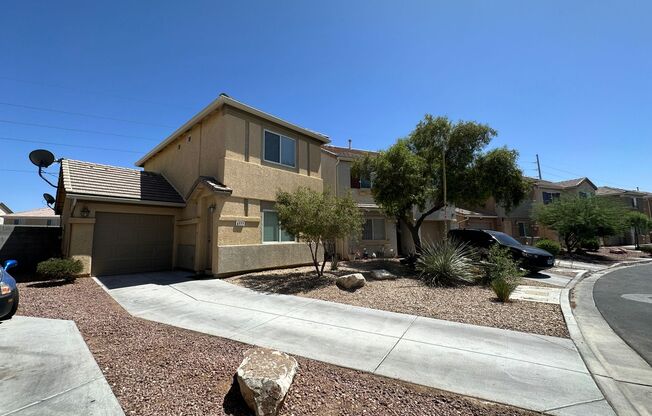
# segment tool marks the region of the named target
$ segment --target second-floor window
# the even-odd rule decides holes
[[[587,198],[588,196],[589,195],[585,192],[580,191],[579,193],[579,197],[582,198]]]
[[[559,193],[542,192],[543,202],[545,204],[549,204],[560,199],[560,193]]]
[[[270,131],[264,130],[264,160],[270,162],[290,167],[296,167],[296,140]]]

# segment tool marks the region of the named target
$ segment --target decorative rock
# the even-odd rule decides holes
[[[352,274],[346,275],[336,278],[336,283],[339,288],[349,290],[354,290],[361,287],[365,285],[366,281],[364,277],[361,273],[356,273]]]
[[[376,270],[372,270],[371,273],[372,277],[377,280],[383,280],[394,279],[397,277],[388,271],[383,269],[378,269]]]
[[[245,358],[238,368],[236,376],[242,396],[249,407],[254,411],[256,416],[275,416],[281,407],[298,368],[298,363],[294,358],[282,352],[264,348],[253,348],[244,353]]]
[[[626,250],[622,248],[613,248],[608,251],[613,254],[627,254],[627,250]]]

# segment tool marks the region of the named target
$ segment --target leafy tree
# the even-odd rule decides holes
[[[426,115],[407,138],[401,139],[385,151],[359,159],[354,165],[354,174],[372,176],[372,193],[376,201],[387,215],[396,218],[398,222],[405,225],[410,232],[417,252],[421,252],[420,228],[427,217],[445,206],[445,202],[461,206],[474,206],[485,202],[491,196],[508,209],[523,201],[530,186],[517,165],[518,152],[504,148],[484,151],[497,132],[488,126],[472,122],[451,122],[448,118]],[[447,201],[444,201],[444,189],[443,174],[444,161],[446,167]],[[418,208],[420,212],[415,217],[413,209]]]
[[[638,211],[632,211],[627,213],[625,220],[627,224],[634,229],[635,237],[635,245],[636,249],[640,249],[639,240],[639,235],[648,232],[652,227],[652,220],[642,213]]]
[[[546,205],[541,204],[535,207],[534,214],[536,221],[556,231],[564,242],[567,251],[570,255],[580,247],[581,243],[598,237],[618,234],[626,228],[625,218],[627,213],[626,208],[621,203],[605,198],[596,197],[586,198],[563,198]]]
[[[308,244],[316,272],[321,278],[327,260],[325,250],[329,247],[333,248],[336,239],[360,236],[363,223],[362,215],[351,196],[338,197],[327,191],[318,192],[308,188],[302,187],[293,192],[278,191],[276,207],[281,225],[285,231],[297,237]],[[318,257],[320,246],[324,251],[324,257],[320,268]]]

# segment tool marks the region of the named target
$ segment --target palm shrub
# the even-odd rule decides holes
[[[468,244],[444,240],[436,243],[425,242],[422,246],[420,255],[416,261],[416,268],[419,273],[419,278],[427,284],[431,286],[453,286],[466,283],[472,283],[476,279],[476,275],[473,260],[475,252]]]
[[[554,256],[557,256],[561,250],[561,245],[557,242],[552,240],[546,239],[542,239],[535,244],[535,247],[542,249],[548,252]]]
[[[37,273],[43,278],[47,280],[55,280],[64,279],[68,281],[74,281],[77,275],[83,270],[83,266],[80,260],[57,258],[51,258],[37,264]]]

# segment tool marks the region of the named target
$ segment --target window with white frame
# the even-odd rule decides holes
[[[296,140],[270,131],[266,130],[264,132],[264,160],[270,162],[290,167],[296,167]]]
[[[263,242],[291,242],[295,241],[295,237],[284,230],[280,225],[277,212],[272,210],[263,210]]]
[[[363,226],[363,231],[362,240],[386,240],[385,225],[385,219],[380,218],[378,219],[367,219]]]
[[[560,193],[542,192],[542,195],[543,203],[547,205],[551,203],[560,199]]]

